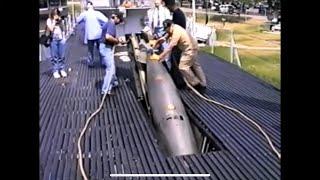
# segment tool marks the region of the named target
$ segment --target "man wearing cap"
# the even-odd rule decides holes
[[[120,24],[123,20],[123,14],[121,13],[115,13],[111,15],[111,20],[104,24],[102,28],[102,33],[99,46],[100,54],[106,66],[106,73],[104,77],[101,94],[111,94],[112,87],[114,87],[118,85],[118,83],[117,78],[115,73],[114,54],[113,49],[114,45],[118,44],[120,41],[116,36],[116,25]]]
[[[181,57],[180,59],[180,63],[178,67],[183,76],[187,81],[190,84],[194,87],[202,94],[206,88],[207,83],[206,82],[206,78],[202,69],[200,65],[197,60],[198,48],[198,43],[185,29],[178,25],[174,24],[172,20],[168,19],[164,21],[163,26],[167,34],[163,37],[156,41],[156,45],[163,42],[167,39],[170,39],[169,45],[159,56],[159,60],[162,61],[163,59],[175,46],[182,51]]]
[[[104,16],[101,12],[94,10],[93,5],[91,1],[87,1],[87,11],[84,12],[80,14],[80,15],[77,19],[77,23],[85,22],[85,37],[84,41],[88,44],[88,57],[87,62],[89,67],[93,67],[94,61],[94,48],[95,44],[98,50],[99,48],[99,40],[101,36],[101,26],[108,21],[107,17]]]

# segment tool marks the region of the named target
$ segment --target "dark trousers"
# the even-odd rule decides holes
[[[94,58],[95,56],[94,53],[95,55],[94,51],[94,47],[96,44],[96,47],[99,53],[99,39],[94,39],[96,40],[88,40],[88,63],[89,65],[93,65],[95,61]],[[101,61],[101,58],[100,59]]]
[[[179,67],[180,60],[182,51],[176,47],[174,47],[172,51],[170,59],[171,63],[171,68],[169,72],[175,84],[178,89],[182,89],[186,87],[186,83],[184,82],[183,77],[178,67]]]

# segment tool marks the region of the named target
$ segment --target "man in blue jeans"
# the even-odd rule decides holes
[[[106,66],[106,72],[103,83],[102,87],[102,91],[101,94],[106,94],[106,93],[110,95],[111,93],[112,88],[118,85],[118,81],[115,72],[114,55],[113,51],[114,45],[118,44],[120,42],[118,38],[116,38],[116,25],[120,24],[123,20],[123,14],[121,13],[113,13],[110,20],[102,27],[102,35],[100,41],[99,50],[103,61]]]
[[[93,67],[94,65],[94,50],[95,44],[98,50],[99,48],[99,40],[101,36],[101,29],[102,25],[108,21],[107,17],[104,16],[101,12],[94,10],[93,5],[91,1],[87,1],[87,11],[84,12],[80,14],[80,15],[77,19],[77,23],[81,23],[84,22],[85,24],[85,31],[84,40],[88,45],[88,57],[87,62],[89,67]]]

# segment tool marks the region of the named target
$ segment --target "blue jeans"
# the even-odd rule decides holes
[[[164,27],[155,27],[154,29],[154,33],[153,33],[157,39],[161,37],[165,34],[165,32],[163,28]]]
[[[169,56],[165,58],[165,61],[168,68],[170,70],[172,65],[170,59],[170,54]],[[165,43],[162,43],[161,48],[162,46],[162,51],[166,49],[167,47],[168,49],[169,44],[167,42],[163,42]]]
[[[154,35],[157,37],[155,38],[159,38],[162,37],[165,33],[164,29],[162,28],[164,27],[155,27],[154,30]],[[159,50],[161,52],[162,52],[170,45],[166,42],[164,42],[160,45]],[[171,61],[170,63],[169,58],[166,58],[165,61],[166,65],[169,71],[171,68]]]
[[[106,67],[106,71],[102,87],[102,92],[104,93],[108,93],[106,92],[111,91],[112,87],[117,86],[118,84],[117,78],[115,72],[115,66],[114,59],[113,48],[112,47],[107,45],[104,43],[100,43],[99,48],[100,53],[102,60]]]
[[[50,48],[51,52],[51,61],[53,65],[53,71],[55,72],[61,70],[63,70],[65,66],[65,40],[59,40],[53,39],[53,42],[52,40]]]

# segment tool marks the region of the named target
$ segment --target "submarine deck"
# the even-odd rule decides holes
[[[99,179],[111,179],[110,173],[146,173],[150,174],[181,173],[210,174],[210,179],[280,179],[280,161],[271,150],[267,142],[260,132],[243,118],[230,111],[204,101],[188,90],[180,90],[181,97],[187,107],[193,111],[202,124],[222,142],[225,148],[219,151],[202,154],[172,157],[165,157],[159,149],[154,130],[150,126],[150,121],[141,104],[136,98],[133,88],[132,62],[124,62],[116,58],[117,74],[120,80],[120,87],[115,89],[115,96],[107,97],[102,110],[93,120],[83,139],[84,167],[90,180]],[[68,41],[66,53],[66,66],[71,69],[67,78],[59,79],[54,79],[50,72],[51,63],[47,61],[40,61],[40,133],[39,137],[40,145],[40,178],[45,180],[54,179],[82,179],[80,173],[77,162],[77,139],[86,120],[98,107],[101,101],[99,90],[104,74],[104,69],[99,67],[89,69],[83,62],[87,51],[86,47],[80,43],[77,36],[72,36]],[[213,99],[236,108],[240,110],[258,122],[268,134],[278,150],[280,150],[280,91],[245,72],[237,67],[208,54],[199,53],[199,60],[202,65],[207,76],[208,84],[207,96]],[[157,179],[170,179],[162,177]]]

